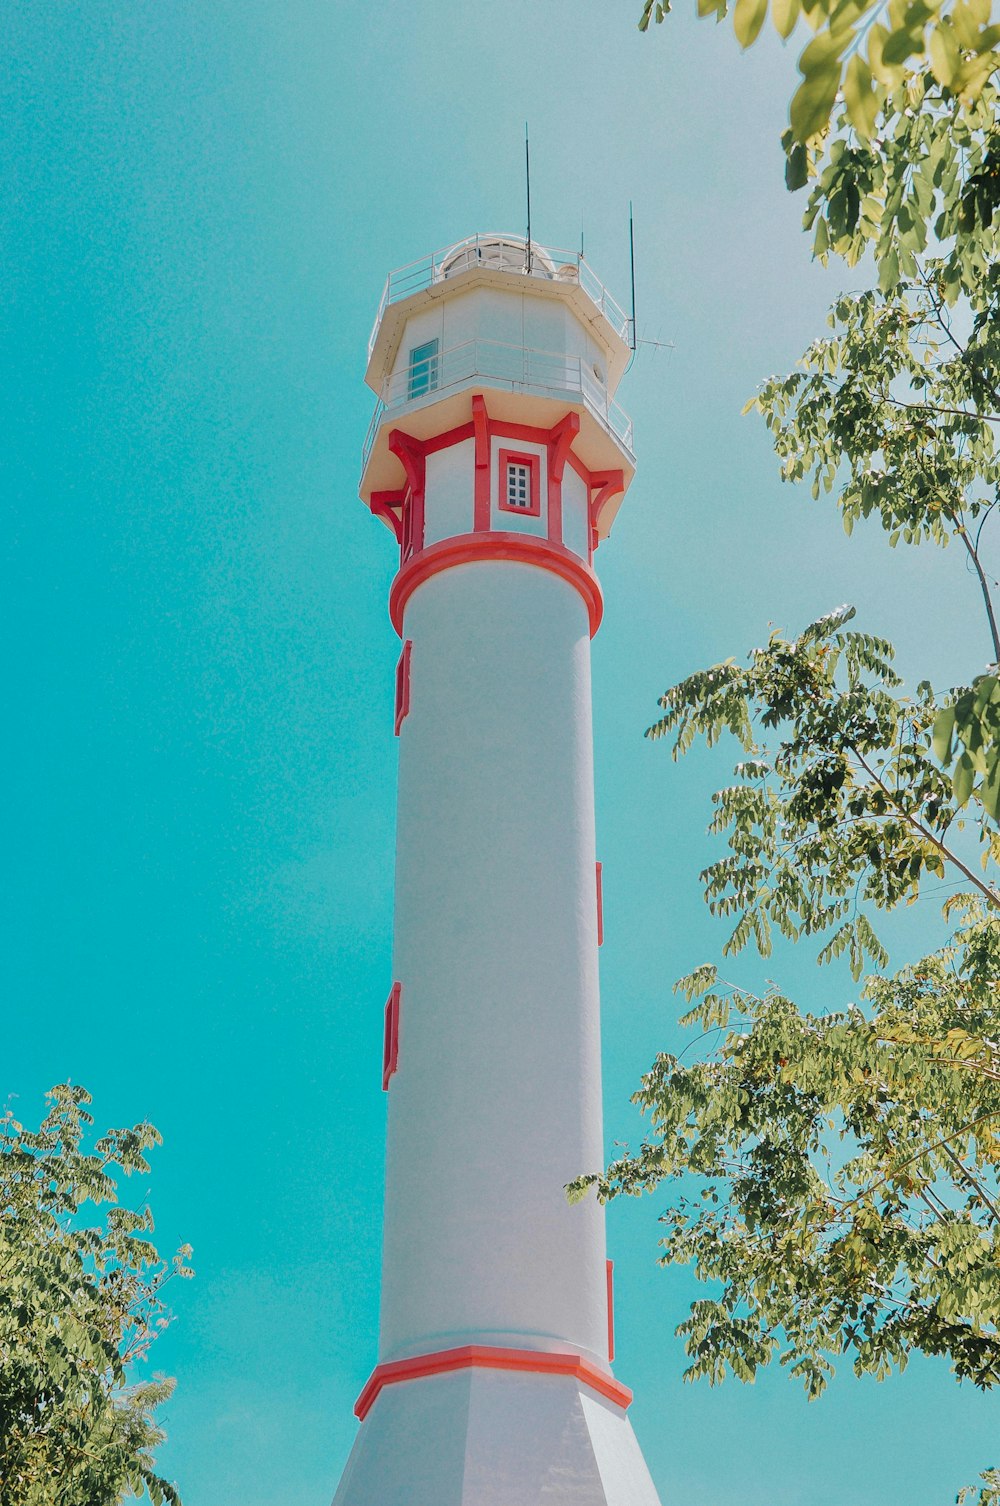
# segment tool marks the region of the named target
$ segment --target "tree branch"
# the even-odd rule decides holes
[[[871,767],[854,744],[847,744],[850,750],[867,773],[906,822],[926,840],[938,850],[945,859],[956,867],[995,908],[1000,908],[1000,896],[995,889],[985,883],[932,832],[898,801],[894,793]]]
[[[963,543],[973,563],[980,583],[989,623],[994,653],[994,663],[1000,662],[1000,635],[987,580],[979,559],[978,550],[969,537],[964,524],[956,521],[956,532]]]
[[[954,1150],[948,1145],[941,1146],[950,1160],[956,1165],[963,1179],[990,1212],[995,1222],[1000,1225],[1000,1210]]]

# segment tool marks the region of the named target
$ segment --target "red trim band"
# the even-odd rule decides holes
[[[364,1420],[384,1386],[403,1381],[469,1368],[483,1368],[536,1373],[571,1375],[625,1410],[633,1400],[631,1390],[578,1354],[499,1348],[473,1345],[414,1357],[377,1366],[360,1394],[354,1409],[359,1420]]]
[[[579,591],[588,609],[591,638],[596,634],[603,615],[603,598],[597,577],[589,566],[564,546],[539,537],[510,530],[475,533],[456,536],[428,546],[403,565],[393,581],[389,599],[390,618],[398,634],[402,636],[403,614],[407,601],[417,587],[432,576],[451,567],[472,562],[502,560],[534,565],[560,576]]]

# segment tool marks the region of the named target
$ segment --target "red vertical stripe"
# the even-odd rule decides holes
[[[491,516],[490,481],[491,465],[491,443],[490,424],[484,396],[476,393],[472,399],[475,461],[473,529],[478,532],[489,531]]]
[[[383,1091],[388,1091],[389,1081],[397,1069],[399,1050],[399,1029],[401,986],[399,982],[395,982],[385,1005],[384,1030],[383,1071],[382,1083]]]
[[[607,1308],[608,1326],[608,1355],[609,1363],[615,1359],[614,1311],[613,1268],[613,1260],[607,1259],[606,1265]]]
[[[596,862],[597,928],[597,937],[598,947],[603,944],[604,935],[603,914],[603,895],[602,862]]]
[[[402,723],[410,708],[410,668],[412,641],[406,639],[396,668],[394,733],[399,736]]]

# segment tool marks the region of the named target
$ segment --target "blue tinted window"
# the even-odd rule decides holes
[[[439,341],[436,339],[412,348],[410,352],[408,390],[408,398],[413,399],[436,389],[438,384],[438,361]]]

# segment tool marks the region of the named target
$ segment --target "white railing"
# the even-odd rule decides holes
[[[368,355],[370,359],[384,314],[388,306],[451,276],[475,267],[512,272],[541,279],[578,283],[622,339],[628,340],[630,332],[630,319],[606,289],[580,253],[548,247],[507,235],[480,233],[391,272],[386,281],[368,345]]]
[[[583,357],[542,352],[491,340],[474,339],[436,354],[412,370],[405,368],[385,381],[363,445],[363,469],[367,462],[384,413],[435,400],[476,380],[514,392],[581,400],[597,420],[632,454],[633,428],[631,419],[609,394]]]

